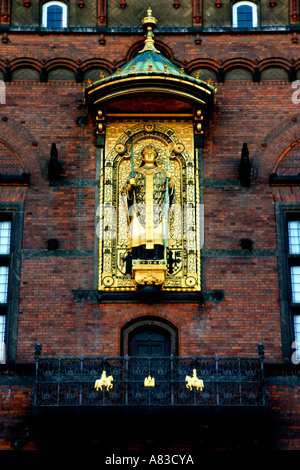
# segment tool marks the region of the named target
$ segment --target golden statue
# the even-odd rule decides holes
[[[113,382],[113,377],[111,376],[107,377],[106,375],[106,371],[104,369],[102,373],[101,379],[97,379],[95,382],[95,384],[94,388],[98,391],[100,389],[101,391],[103,386],[106,387],[107,390],[111,389],[113,387],[112,380]]]
[[[169,208],[172,202],[174,188],[170,172],[158,167],[156,162],[158,155],[156,149],[151,145],[147,145],[142,152],[142,160],[141,164],[137,170],[135,176],[130,178],[127,185],[127,195],[130,225],[130,235],[132,259],[149,260],[160,260],[165,259],[166,254],[168,231],[168,220]]]
[[[186,386],[188,389],[192,390],[193,387],[196,387],[196,389],[202,391],[204,387],[204,383],[202,379],[198,379],[196,369],[193,369],[193,377],[188,376],[187,375],[185,379],[187,383]]]

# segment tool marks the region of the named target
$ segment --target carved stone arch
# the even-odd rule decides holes
[[[44,178],[47,173],[47,161],[45,157],[37,144],[35,139],[29,131],[22,125],[14,121],[13,119],[6,115],[0,115],[0,134],[3,142],[18,159],[20,162],[20,167],[25,172],[31,174],[31,180]]]
[[[200,58],[199,58],[189,62],[186,66],[186,67],[189,73],[192,73],[195,69],[202,68],[207,68],[217,72],[218,69],[220,65],[218,62],[212,59]]]
[[[10,65],[11,71],[13,72],[17,69],[30,67],[39,72],[42,65],[42,63],[38,60],[33,58],[27,57],[21,57],[23,58],[18,58],[11,61],[9,65]]]
[[[226,61],[222,63],[222,66],[225,72],[228,72],[230,69],[235,68],[244,68],[252,72],[253,68],[254,68],[255,64],[254,62],[248,59],[244,58],[234,58]]]
[[[170,350],[172,355],[178,355],[179,346],[178,343],[178,334],[179,336],[178,328],[172,323],[168,320],[162,317],[156,316],[145,316],[136,318],[126,323],[121,329],[121,355],[128,355],[129,351],[129,342],[130,336],[133,332],[137,332],[143,329],[150,328],[155,328],[159,330],[164,331],[170,336]]]
[[[47,69],[48,73],[54,69],[59,68],[65,68],[75,72],[78,66],[78,65],[74,60],[67,58],[56,58],[46,62],[45,65]]]
[[[11,70],[12,76],[12,80],[40,80],[40,72],[42,65],[40,61],[34,58],[28,57],[21,57],[23,58],[18,58],[11,61],[9,65]]]
[[[289,60],[283,58],[277,57],[270,57],[272,58],[267,58],[262,60],[257,64],[260,70],[262,71],[267,68],[273,67],[277,67],[282,68],[286,71],[288,72],[289,69],[292,64]]]
[[[291,145],[299,139],[300,131],[300,113],[286,119],[272,129],[265,137],[254,154],[252,161],[252,180],[267,181],[270,175],[273,171],[278,161]]]
[[[108,74],[109,72],[110,74],[113,68],[113,64],[109,61],[104,59],[98,60],[100,59],[89,59],[85,61],[81,63],[80,62],[80,67],[81,67],[84,73],[90,69],[100,68],[106,70]]]
[[[191,76],[196,77],[198,76],[199,79],[203,81],[211,80],[213,81],[217,81],[217,73],[219,65],[218,63],[212,60],[208,59],[198,59],[188,63],[186,68],[188,72]]]

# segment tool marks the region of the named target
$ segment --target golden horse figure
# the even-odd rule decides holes
[[[113,387],[112,380],[113,382],[113,377],[111,376],[107,377],[106,375],[106,371],[103,370],[102,374],[101,379],[97,379],[95,383],[95,387],[94,387],[98,392],[99,388],[101,391],[103,386],[106,387],[107,390],[111,389]]]
[[[196,369],[193,369],[193,377],[187,376],[186,375],[185,381],[186,379],[187,383],[186,387],[191,390],[192,390],[192,387],[196,387],[198,391],[199,390],[202,391],[203,387],[204,389],[204,384],[202,379],[198,379],[196,373],[197,375],[197,373]]]

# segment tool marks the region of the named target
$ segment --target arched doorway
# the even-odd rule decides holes
[[[130,404],[138,405],[146,402],[155,405],[162,405],[170,403],[171,395],[170,379],[172,355],[177,355],[177,328],[165,319],[157,317],[149,316],[147,317],[141,317],[130,322],[125,325],[122,330],[122,354],[126,356],[127,368],[127,384],[128,400]],[[149,379],[155,381],[155,385],[146,385]]]
[[[121,355],[159,357],[174,355],[175,357],[178,353],[178,330],[172,323],[162,318],[152,316],[140,317],[129,322],[121,329]]]
[[[147,357],[169,356],[171,353],[171,337],[170,332],[163,328],[153,325],[146,325],[134,329],[129,335],[128,342],[129,352],[128,350],[130,356],[149,356]]]

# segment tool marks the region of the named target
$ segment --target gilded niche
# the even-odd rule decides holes
[[[106,141],[100,180],[99,223],[97,229],[99,240],[99,291],[136,291],[150,285],[165,291],[200,291],[200,214],[198,172],[193,149],[193,123],[185,121],[162,122],[141,122],[137,124],[122,122],[108,122],[106,126]]]

